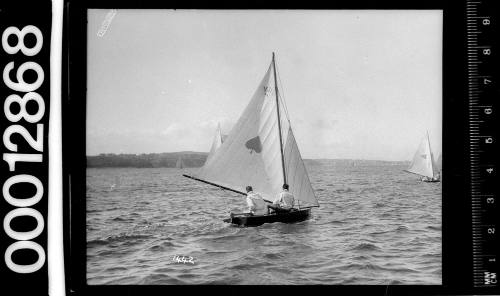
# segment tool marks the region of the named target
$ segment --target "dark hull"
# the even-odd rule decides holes
[[[239,226],[248,227],[255,226],[259,226],[265,223],[272,223],[276,222],[287,223],[294,223],[304,221],[309,219],[311,210],[312,209],[308,208],[285,213],[261,215],[237,214],[230,218],[224,220],[224,222],[231,223]]]
[[[439,180],[421,180],[424,182],[433,183],[437,183],[441,181]]]

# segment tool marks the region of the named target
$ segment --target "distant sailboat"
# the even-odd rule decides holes
[[[185,167],[184,162],[181,156],[179,156],[179,158],[177,160],[176,164],[176,168],[181,169],[183,169]]]
[[[287,113],[280,99],[276,75],[275,57],[273,52],[273,59],[265,75],[249,103],[226,139],[218,147],[217,140],[218,134],[205,164],[194,176],[185,176],[218,187],[245,195],[245,187],[250,184],[256,192],[260,193],[266,201],[274,200],[281,191],[282,184],[286,183],[290,185],[290,192],[294,195],[297,207],[286,213],[275,213],[264,215],[250,215],[245,213],[234,215],[223,221],[243,226],[254,226],[272,222],[283,222],[288,223],[302,221],[309,218],[312,207],[319,207],[295,139],[292,130]]]
[[[431,148],[430,141],[428,133],[427,133],[417,150],[409,167],[406,171],[407,172],[415,174],[422,176],[422,181],[427,182],[440,182],[440,176],[438,172],[438,169],[434,160],[433,154]]]
[[[208,164],[211,160],[213,156],[215,153],[223,143],[227,137],[227,135],[222,134],[221,128],[219,123],[217,128],[216,133],[214,137],[210,151],[207,157],[205,164]]]

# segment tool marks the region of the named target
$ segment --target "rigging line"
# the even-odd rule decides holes
[[[289,116],[288,111],[285,105],[284,100],[283,101],[281,95],[279,95],[279,99],[281,103],[284,107],[283,109],[285,112],[286,119],[290,127],[291,127],[291,124]]]
[[[280,83],[281,88],[281,92],[279,93],[279,97],[280,101],[282,104],[283,105],[287,120],[289,123],[290,125],[290,118],[286,103],[285,101],[284,92],[281,80],[278,72],[277,76]]]
[[[283,85],[281,81],[279,70],[275,64],[274,66],[276,71],[276,75],[278,79],[279,83],[281,87],[281,93],[278,94],[281,102],[284,107],[285,113],[286,114],[290,130],[292,129],[292,124],[291,126],[290,118],[287,107],[285,101],[284,94]],[[312,189],[312,185],[310,185],[311,187],[314,198],[317,204],[318,204],[317,207],[319,207],[319,203],[318,203],[316,195],[314,191],[314,189]],[[304,166],[303,161],[300,152],[297,146],[297,152]],[[307,173],[307,168],[306,171],[306,176],[309,183],[310,184],[310,179]],[[293,134],[293,131],[292,134],[293,138],[295,138]],[[300,209],[300,205],[299,203],[299,207]],[[282,93],[283,95],[280,94]]]
[[[282,132],[281,127],[280,111],[279,104],[279,93],[277,79],[276,68],[275,53],[273,52],[272,60],[274,73],[274,81],[276,100],[277,122],[278,120],[278,129],[280,148],[281,159],[283,176],[283,183],[286,184],[287,182],[285,167],[284,161]]]

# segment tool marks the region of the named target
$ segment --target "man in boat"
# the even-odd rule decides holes
[[[440,179],[439,175],[435,175],[437,176],[431,177],[424,176],[421,180],[421,181],[426,182],[435,182],[440,181]]]
[[[246,187],[247,195],[246,200],[248,207],[250,213],[254,215],[263,215],[267,214],[267,209],[266,204],[262,197],[257,193],[253,193],[253,189],[250,185]]]
[[[272,205],[268,205],[268,208],[274,210],[274,212],[288,212],[293,208],[294,204],[294,198],[293,194],[289,192],[289,185],[287,184],[283,184],[282,189],[283,189],[275,200],[274,200]]]

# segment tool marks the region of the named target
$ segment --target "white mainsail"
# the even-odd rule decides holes
[[[434,178],[434,162],[433,158],[428,134],[427,134],[422,141],[415,154],[413,158],[412,162],[409,167],[406,171],[412,173],[431,178]]]
[[[283,146],[284,169],[290,189],[301,206],[319,206],[317,201],[300,154],[288,120],[281,104],[277,104],[276,99],[274,73],[274,63],[271,64],[243,113],[225,140],[194,177],[236,190],[244,193],[246,185],[251,185],[255,192],[261,193],[265,199],[273,201],[278,195],[284,182],[284,177],[281,146]],[[283,145],[280,145],[280,134],[278,130],[278,122],[277,107],[280,111],[281,139]]]

